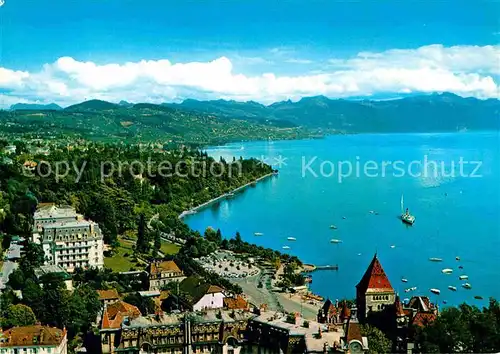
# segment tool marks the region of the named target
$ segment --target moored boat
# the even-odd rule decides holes
[[[442,270],[442,273],[445,274],[450,274],[454,271],[452,270],[454,269],[446,268]]]
[[[448,289],[453,290],[451,291],[456,291],[458,289],[454,286],[448,286]]]
[[[430,289],[431,292],[438,295],[440,294],[440,290],[438,289],[432,288],[434,289]]]
[[[468,280],[469,277],[466,275],[460,275],[459,278],[459,280]]]
[[[471,289],[472,287],[469,283],[465,283],[461,285],[463,286],[462,287],[466,289]]]
[[[428,261],[437,262],[442,262],[442,259],[440,258],[432,257],[428,259],[430,260]]]
[[[330,242],[333,243],[337,244],[342,243],[342,240],[336,239],[331,239]]]

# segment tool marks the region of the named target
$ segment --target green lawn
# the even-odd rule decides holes
[[[161,246],[160,250],[163,254],[167,255],[174,254],[178,253],[180,246],[177,245],[172,243],[167,242],[162,240],[161,242]]]
[[[113,270],[113,272],[118,272],[129,271],[131,267],[135,266],[131,259],[133,254],[133,248],[135,245],[135,243],[127,240],[119,240],[120,246],[115,251],[114,255],[111,257],[106,257],[104,260],[105,267],[109,268]],[[127,258],[124,254],[128,254]]]

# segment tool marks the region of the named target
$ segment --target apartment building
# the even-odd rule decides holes
[[[86,220],[72,208],[68,206],[63,206],[59,207],[52,204],[42,204],[34,215],[33,242],[41,244],[45,254],[47,265],[55,265],[64,269],[68,272],[72,272],[77,268],[84,268],[93,267],[102,268],[104,264],[103,249],[103,236],[98,224],[90,220]]]

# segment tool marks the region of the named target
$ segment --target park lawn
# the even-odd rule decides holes
[[[133,247],[135,247],[135,243],[127,240],[119,239],[120,246],[116,249],[114,255],[111,257],[106,257],[104,260],[105,267],[110,268],[114,272],[120,272],[129,271],[136,264],[132,262],[131,258],[133,254]],[[127,258],[124,254],[128,254]]]
[[[160,251],[161,252],[166,255],[170,255],[177,254],[180,248],[181,247],[177,245],[172,243],[167,242],[162,240],[161,242],[161,246]]]

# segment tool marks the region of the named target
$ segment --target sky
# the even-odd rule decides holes
[[[449,91],[465,97],[498,98],[500,73],[500,1],[472,0],[343,0],[178,0],[95,0],[6,0],[0,11],[0,108],[19,102],[57,103],[66,105],[94,98],[112,101],[149,102],[179,102],[186,98],[252,100],[267,104],[286,99],[297,100],[305,96],[324,95],[331,98],[374,97]]]

